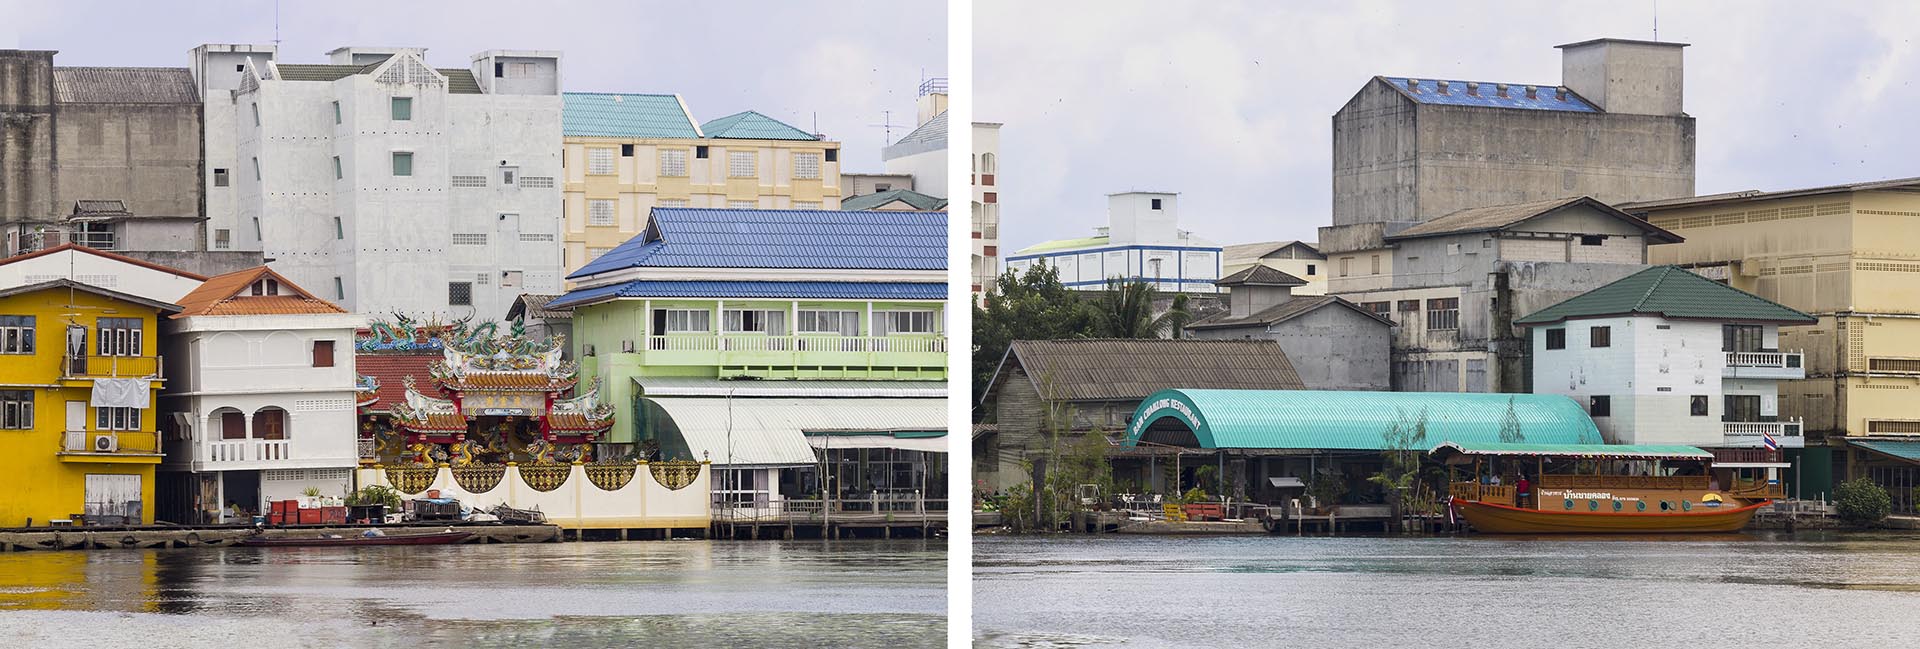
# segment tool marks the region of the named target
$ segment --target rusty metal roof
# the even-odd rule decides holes
[[[1045,399],[1071,401],[1114,401],[1137,400],[1163,389],[1178,388],[1270,390],[1297,390],[1306,388],[1279,344],[1270,340],[1083,339],[1079,340],[1013,341],[1007,358],[1018,364]],[[1005,375],[1008,361],[1003,361],[995,382]]]
[[[197,104],[199,100],[193,77],[187,68],[112,67],[54,67],[54,99],[58,103],[101,104],[120,103],[143,104]]]

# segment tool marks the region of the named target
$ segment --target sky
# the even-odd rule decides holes
[[[1655,0],[1541,3],[1536,1],[1416,2],[1049,2],[978,0],[974,9],[975,120],[1000,123],[1001,248],[1013,251],[1041,241],[1088,236],[1105,221],[1105,194],[1133,190],[1179,191],[1181,227],[1221,244],[1316,238],[1316,227],[1331,224],[1331,116],[1375,74],[1558,86],[1562,59],[1556,45],[1602,37],[1653,40]],[[1784,189],[1920,175],[1920,128],[1914,128],[1920,76],[1920,2],[1847,0],[1813,5],[1772,1],[1712,2],[1658,2],[1658,40],[1685,43],[1684,111],[1696,118],[1696,193]]]
[[[948,30],[944,3],[872,0],[663,2],[493,1],[339,0],[304,2],[284,1],[279,8],[279,60],[289,63],[326,63],[326,51],[348,45],[426,47],[430,65],[468,68],[470,55],[489,49],[562,50],[562,84],[566,91],[678,93],[701,122],[752,109],[842,143],[844,171],[881,171],[880,149],[885,145],[884,111],[891,111],[896,139],[914,126],[916,93],[922,77],[946,77]],[[275,3],[270,0],[142,0],[138,2],[0,0],[0,48],[56,49],[55,66],[187,66],[189,50],[202,43],[271,44],[275,39]]]

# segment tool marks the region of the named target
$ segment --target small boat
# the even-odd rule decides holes
[[[1714,454],[1694,447],[1673,445],[1592,445],[1446,442],[1431,450],[1431,455],[1452,470],[1470,466],[1472,472],[1465,481],[1450,482],[1450,509],[1479,532],[1502,534],[1705,533],[1738,531],[1746,526],[1755,512],[1782,495],[1775,463],[1744,463],[1730,467],[1713,467]],[[1529,482],[1530,494],[1520,494],[1515,484],[1523,477]]]
[[[248,536],[235,541],[236,545],[263,547],[353,546],[403,545],[438,545],[458,543],[471,537],[471,532],[449,530],[443,532],[370,536],[286,537]]]

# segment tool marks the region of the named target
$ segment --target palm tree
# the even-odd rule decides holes
[[[1092,304],[1097,334],[1104,338],[1157,338],[1172,329],[1177,337],[1177,331],[1192,319],[1186,309],[1186,295],[1175,296],[1173,310],[1155,317],[1153,303],[1158,293],[1152,285],[1142,281],[1127,281],[1117,277],[1108,279],[1107,287]]]

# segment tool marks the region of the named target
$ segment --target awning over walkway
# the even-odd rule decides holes
[[[837,437],[851,434],[884,433],[883,437],[894,439],[894,431],[944,431],[946,426],[946,401],[940,398],[819,398],[737,397],[646,397],[671,419],[670,425],[660,426],[660,431],[677,431],[678,440],[661,439],[662,448],[670,453],[685,451],[693,459],[709,459],[717,466],[804,466],[816,463],[816,455],[807,435],[810,431],[830,433]],[[945,437],[934,440],[944,449]]]
[[[943,398],[948,394],[946,381],[773,380],[735,380],[689,377],[633,377],[640,394],[651,397],[690,396],[719,397],[876,397]]]
[[[1892,458],[1920,464],[1920,441],[1886,440],[1847,440],[1848,446],[1855,446],[1875,452]]]
[[[825,432],[807,431],[807,441],[816,449],[826,450],[833,449],[886,448],[941,453],[948,452],[947,434],[944,430],[930,431]]]
[[[1574,400],[1561,395],[1263,390],[1204,390],[1170,389],[1153,394],[1141,403],[1128,430],[1127,446],[1143,442],[1200,448],[1385,450],[1387,429],[1425,418],[1427,431],[1415,450],[1425,450],[1441,442],[1498,443],[1503,423],[1511,413],[1525,442],[1541,444],[1601,444],[1603,439],[1589,416]]]

